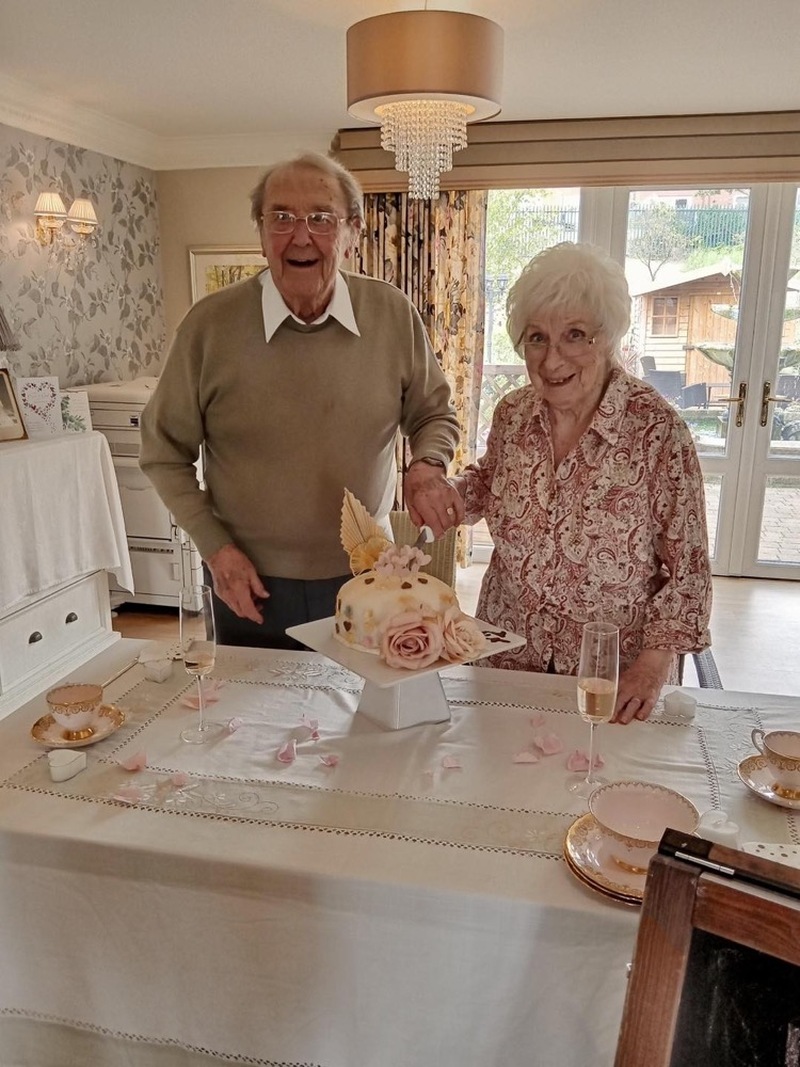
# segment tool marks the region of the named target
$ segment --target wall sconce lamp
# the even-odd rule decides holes
[[[92,203],[87,198],[78,198],[74,200],[68,212],[59,193],[52,190],[40,193],[34,211],[36,219],[36,239],[43,245],[51,245],[66,222],[70,229],[84,239],[98,227],[98,220]]]

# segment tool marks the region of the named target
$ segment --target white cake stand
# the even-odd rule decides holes
[[[387,730],[396,730],[422,724],[449,721],[450,711],[438,672],[457,664],[441,659],[428,667],[412,671],[388,667],[377,655],[348,648],[334,637],[334,617],[288,628],[287,634],[313,650],[319,652],[363,678],[366,682],[356,711]],[[487,637],[487,648],[467,662],[525,645],[525,639],[476,619],[477,624]]]

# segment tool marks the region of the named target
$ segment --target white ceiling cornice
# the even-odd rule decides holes
[[[25,131],[84,148],[153,170],[191,169],[264,165],[275,159],[304,150],[328,151],[333,135],[332,131],[276,132],[248,135],[167,138],[82,108],[67,105],[56,96],[34,89],[20,81],[0,73],[0,122]]]
[[[159,156],[160,139],[138,128],[88,110],[69,105],[54,95],[35,89],[18,80],[0,73],[0,121],[10,126],[94,151],[152,169],[157,169],[155,164]]]

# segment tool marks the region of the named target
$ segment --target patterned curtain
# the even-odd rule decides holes
[[[485,191],[452,191],[441,193],[436,201],[410,200],[406,193],[382,193],[365,195],[365,226],[361,246],[355,257],[354,268],[368,275],[392,282],[405,292],[419,310],[428,331],[434,351],[450,383],[461,428],[461,443],[454,458],[453,472],[461,469],[475,458],[484,343],[484,256],[487,195]],[[463,566],[469,563],[471,540],[465,527],[460,531],[456,557]],[[401,453],[398,461],[401,470],[407,457]]]

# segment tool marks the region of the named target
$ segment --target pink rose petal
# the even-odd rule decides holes
[[[143,770],[147,765],[147,756],[145,751],[141,750],[128,758],[119,762],[119,766],[125,770],[132,772]]]
[[[460,760],[456,757],[448,755],[442,758],[441,765],[444,769],[455,769],[462,770],[462,765]]]
[[[522,750],[513,758],[513,762],[519,764],[532,764],[540,762],[540,756],[534,752],[529,750]]]
[[[546,716],[541,712],[531,717],[530,722],[531,726],[535,728],[540,728],[545,724],[546,720]]]
[[[296,739],[291,739],[281,746],[277,754],[277,760],[285,764],[290,764],[294,762],[296,758]]]
[[[243,720],[239,717],[232,717],[227,724],[227,729],[229,733],[233,733],[237,731],[243,724]]]
[[[566,770],[574,772],[583,772],[589,770],[589,758],[588,753],[584,750],[575,750],[569,754],[566,763]],[[596,755],[593,760],[593,769],[598,769],[605,765],[601,755]]]
[[[319,760],[324,766],[333,768],[338,765],[340,758],[338,755],[333,754],[319,755]]]
[[[564,747],[560,738],[555,733],[544,734],[536,735],[533,740],[533,745],[544,755],[553,755],[562,752]]]
[[[190,776],[184,772],[176,772],[171,776],[170,781],[171,785],[177,788],[181,788],[189,784],[190,780]]]
[[[140,788],[133,786],[127,786],[119,789],[111,798],[127,804],[136,804],[142,802],[143,798],[143,793]]]
[[[320,736],[319,729],[319,719],[310,719],[304,714],[301,718],[301,725],[304,730],[308,731],[308,740],[315,741],[319,740]]]

